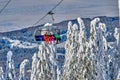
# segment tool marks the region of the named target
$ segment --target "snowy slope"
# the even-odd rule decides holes
[[[4,37],[1,39],[9,41],[10,44],[7,45],[10,45],[11,48],[15,47],[24,48],[33,48],[38,47],[38,44],[27,42],[22,41],[18,40],[13,40],[9,38],[5,37]]]

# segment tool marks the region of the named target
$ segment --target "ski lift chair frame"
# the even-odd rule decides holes
[[[44,39],[44,35],[47,35],[47,36],[52,36],[52,35],[55,36],[55,35],[60,35],[60,29],[52,29],[50,30],[50,29],[46,29],[45,31],[44,29],[40,29],[35,31],[35,33],[34,33],[34,39],[35,39],[35,41],[40,42],[40,41],[45,41],[45,39]],[[60,41],[62,39],[57,37],[58,39],[54,39],[58,41]],[[52,32],[53,34],[51,34]],[[42,32],[44,32],[42,33]],[[42,33],[42,34],[41,33]],[[44,34],[43,33],[44,33]],[[46,34],[47,33],[47,34]]]

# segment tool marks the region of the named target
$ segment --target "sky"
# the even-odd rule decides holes
[[[61,0],[11,0],[11,2],[10,3],[0,15],[0,32],[4,32],[16,30],[32,26],[33,24],[43,16],[59,2]],[[65,0],[54,10],[55,14],[54,16],[55,20],[55,24],[56,23],[66,20],[76,19],[77,17],[88,18],[92,18],[98,16],[118,16],[118,0]],[[47,16],[47,17],[37,24],[38,25],[43,24],[49,22],[51,22],[51,16]],[[8,0],[0,0],[0,10],[6,4]]]

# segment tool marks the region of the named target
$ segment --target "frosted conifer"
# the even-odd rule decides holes
[[[38,57],[36,53],[35,52],[32,58],[32,65],[31,76],[31,80],[37,80],[37,67],[38,61]]]
[[[12,59],[12,56],[13,54],[10,50],[7,54],[6,69],[5,79],[8,80],[16,80],[16,75],[15,71],[14,62]]]
[[[4,75],[4,73],[2,67],[0,67],[0,80],[5,80]]]
[[[28,65],[29,61],[30,60],[26,59],[20,64],[20,71],[19,80],[26,80],[26,75],[25,77],[26,73],[26,66]]]
[[[41,59],[38,61],[37,68],[37,80],[55,80],[55,73],[56,75],[55,68],[55,62],[54,55],[55,57],[54,53],[55,54],[54,48],[52,44],[49,45],[44,42],[43,41],[39,47],[38,57]]]

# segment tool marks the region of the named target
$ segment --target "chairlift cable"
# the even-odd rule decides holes
[[[6,8],[11,1],[12,0],[9,0],[0,11],[0,15],[2,13],[5,8]]]
[[[63,1],[64,0],[61,0],[59,3],[48,12],[46,13],[48,14],[46,14],[41,18],[32,25],[34,26],[44,19],[47,15],[53,15],[55,13],[52,13],[53,10],[60,5]]]

